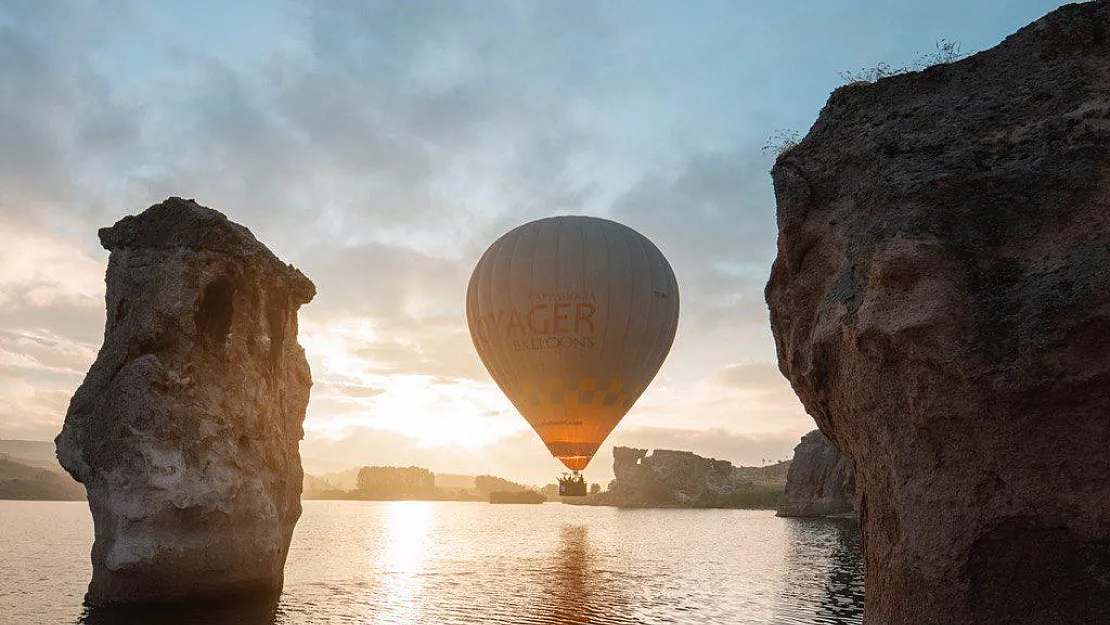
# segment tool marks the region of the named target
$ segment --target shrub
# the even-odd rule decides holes
[[[932,66],[954,62],[966,57],[968,53],[963,53],[959,42],[942,39],[936,42],[933,52],[918,55],[911,64],[900,66],[894,66],[884,62],[879,62],[873,66],[854,71],[842,71],[838,73],[846,84],[859,83],[871,83],[883,78],[915,71],[919,71]]]

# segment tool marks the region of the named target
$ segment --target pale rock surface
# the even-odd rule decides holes
[[[279,260],[245,228],[190,200],[172,198],[99,231],[102,245],[111,252],[106,277],[107,320],[103,347],[71,401],[63,429],[56,440],[58,460],[71,475],[85,485],[94,522],[93,575],[85,600],[92,605],[168,601],[281,589],[288,544],[301,510],[302,471],[298,449],[312,377],[297,337],[299,307],[313,299],[315,287],[301,272]]]
[[[959,62],[834,91],[805,140],[778,157],[773,173],[778,208],[779,249],[766,292],[781,369],[821,429],[855,463],[868,578],[865,621],[870,624],[1106,623],[1110,610],[1110,1],[1063,6],[1008,38],[998,46]]]
[[[851,461],[845,456],[817,429],[805,435],[795,448],[785,487],[785,498],[778,508],[777,517],[811,517],[844,516],[855,517],[857,513],[855,482]]]
[[[616,446],[613,451],[613,464],[614,480],[598,502],[606,505],[635,506],[671,505],[697,507],[709,507],[728,506],[730,498],[749,491],[754,485],[746,473],[761,470],[734,467],[731,462],[702,457],[691,452],[659,449],[649,455],[647,450]]]

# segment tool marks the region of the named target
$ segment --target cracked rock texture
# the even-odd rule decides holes
[[[298,449],[312,378],[297,337],[297,310],[314,297],[315,287],[301,272],[279,260],[244,227],[191,200],[172,198],[99,231],[101,244],[111,252],[106,277],[107,318],[104,341],[97,358],[72,399],[55,447],[62,466],[86,487],[94,522],[93,575],[85,600],[92,605],[164,601],[280,590],[289,542],[301,509],[302,468]]]
[[[777,517],[796,517],[857,516],[855,481],[851,461],[823,434],[817,429],[805,435],[795,449],[787,477],[784,501],[778,506]]]
[[[1110,1],[1064,6],[1019,31],[996,47],[955,63],[865,84],[848,85],[834,92],[805,140],[779,157],[773,170],[780,240],[767,294],[781,369],[823,432],[854,461],[861,502],[867,572],[867,624],[1106,623],[1110,602]]]

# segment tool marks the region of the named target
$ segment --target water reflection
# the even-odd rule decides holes
[[[282,597],[256,597],[157,609],[84,609],[79,605],[89,578],[88,551],[93,535],[86,507],[0,501],[0,622],[143,625],[150,623],[224,625],[328,625],[336,623],[433,623],[437,625],[510,625],[615,624],[859,625],[863,609],[863,566],[859,533],[852,522],[776,518],[768,513],[737,511],[645,510],[629,511],[577,506],[500,506],[460,503],[307,501],[290,552]],[[37,535],[35,530],[56,520],[49,534]]]
[[[624,615],[626,605],[615,581],[602,566],[603,558],[591,548],[588,527],[583,524],[569,524],[561,526],[559,545],[547,570],[544,582],[545,591],[539,613],[532,622],[554,625],[573,624],[615,624],[636,622]]]
[[[195,625],[201,623],[208,625],[273,625],[278,612],[279,595],[274,593],[261,594],[191,603],[170,604],[155,606],[90,607],[86,609],[77,622],[78,625],[148,625],[155,623],[162,625]]]
[[[786,519],[790,547],[787,557],[787,577],[784,585],[782,605],[790,612],[784,616],[788,622],[827,625],[857,625],[862,623],[864,604],[864,569],[861,534],[857,523],[850,519]],[[804,606],[815,606],[811,611]]]
[[[380,600],[382,605],[376,616],[375,622],[381,625],[420,623],[422,580],[423,572],[429,549],[429,534],[434,512],[432,502],[413,502],[399,501],[389,503],[384,514],[385,544],[382,554],[375,554],[379,561],[367,563],[372,567],[379,567],[386,591],[385,598],[374,598],[375,602]]]
[[[862,623],[864,599],[864,568],[862,558],[862,537],[858,527],[854,522],[841,522],[841,520],[831,520],[835,535],[823,600],[817,616],[829,623]]]
[[[551,599],[551,605],[542,611],[553,622],[578,623],[590,623],[592,610],[590,604],[591,598],[588,547],[588,531],[585,525],[563,525],[560,531],[560,546],[554,556],[551,573],[548,581],[545,596]]]

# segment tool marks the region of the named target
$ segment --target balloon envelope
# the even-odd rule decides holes
[[[485,252],[473,272],[467,291],[467,320],[475,347],[494,380],[555,456],[571,470],[584,470],[599,446],[648,386],[669,352],[677,326],[679,303],[677,284],[672,269],[655,245],[631,228],[609,220],[579,216],[560,216],[529,222],[505,234]]]

